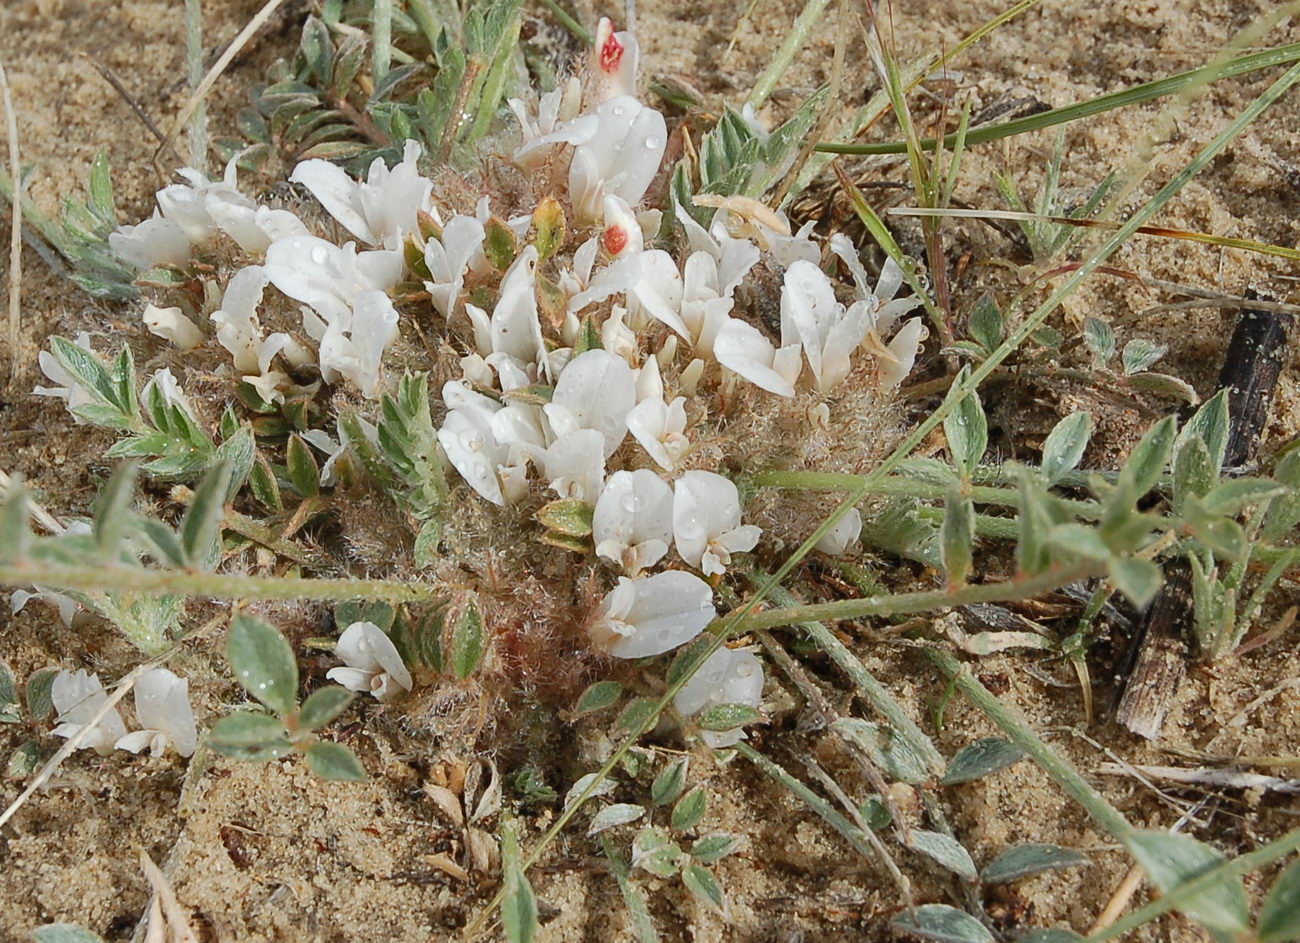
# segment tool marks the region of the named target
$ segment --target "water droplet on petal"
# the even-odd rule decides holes
[[[311,254],[312,262],[317,265],[324,265],[328,260],[328,251],[323,247],[317,246],[312,249]]]

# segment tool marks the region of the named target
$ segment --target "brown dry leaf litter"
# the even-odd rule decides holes
[[[159,861],[201,937],[224,940],[420,940],[449,938],[482,904],[494,878],[473,874],[462,884],[434,863],[439,854],[463,861],[458,835],[420,789],[437,758],[469,756],[464,732],[439,726],[455,693],[432,699],[416,717],[364,703],[344,732],[373,777],[364,785],[323,784],[292,763],[246,768],[217,757],[185,769],[176,761],[77,755],[0,837],[0,937],[15,939],[45,920],[78,921],[113,940],[128,939],[150,898],[138,851]],[[94,152],[109,151],[124,220],[146,216],[157,181],[148,162],[154,140],[80,53],[100,58],[161,124],[174,115],[184,99],[182,11],[162,0],[10,0],[0,11],[0,51],[13,84],[34,200],[53,215],[63,194],[80,194]],[[707,826],[746,835],[747,848],[719,868],[731,900],[731,925],[705,912],[677,886],[640,876],[664,940],[888,940],[885,923],[900,905],[893,887],[791,797],[739,763],[716,771],[702,758],[694,764],[714,795]],[[955,65],[950,85],[983,107],[1003,97],[1033,96],[1055,106],[1199,65],[1270,4],[1221,0],[1044,4],[1003,28]],[[1049,841],[1091,852],[1092,867],[1030,879],[988,896],[986,906],[1010,928],[1061,923],[1087,930],[1130,864],[1040,770],[1027,762],[980,782],[943,791],[948,818],[981,865],[1013,841]],[[1295,246],[1300,235],[1300,200],[1293,173],[1300,160],[1300,112],[1291,99],[1273,108],[1168,207],[1163,224]],[[1192,671],[1170,713],[1161,747],[1210,757],[1294,755],[1300,739],[1300,691],[1287,689],[1230,724],[1254,698],[1300,672],[1300,659],[1285,640],[1242,659]],[[647,75],[677,74],[711,96],[741,94],[766,64],[801,6],[789,1],[761,3],[730,55],[720,59],[740,10],[737,5],[645,0],[638,11]],[[109,436],[72,425],[57,406],[27,396],[31,375],[0,402],[0,467],[26,474],[43,503],[58,515],[87,507]],[[1141,318],[1142,310],[1167,299],[1133,283],[1096,278],[1067,302],[1066,323],[1094,314],[1115,323],[1120,342],[1139,335],[1171,344],[1163,368],[1209,390],[1232,321],[1213,307]],[[622,900],[587,842],[560,841],[533,874],[547,941],[608,940],[629,934]],[[0,655],[23,677],[46,664],[91,668],[109,680],[130,670],[135,653],[100,624],[65,630],[46,606],[34,604],[14,618],[0,605]],[[1295,294],[1294,267],[1244,253],[1137,238],[1113,263],[1144,275],[1237,293],[1252,285],[1281,298]],[[1085,773],[1110,758],[1074,732],[1082,720],[1078,691],[1030,676],[1019,656],[993,656],[978,662],[978,673]],[[28,361],[50,333],[105,332],[133,315],[92,304],[27,251],[24,316]],[[1103,410],[1094,462],[1122,453],[1137,426],[1170,404],[1134,402],[1126,412],[1085,387],[1058,392],[1015,384],[989,394],[990,412]],[[1138,195],[1151,194],[1272,78],[1255,76],[1217,84],[1187,110],[1154,149],[1153,173]],[[1063,185],[1085,191],[1142,138],[1158,104],[1071,125]],[[1226,793],[1200,810],[1216,843],[1237,853],[1277,836],[1295,823],[1293,799]],[[970,205],[1000,207],[992,175],[1007,168],[1026,189],[1037,186],[1052,138],[1045,134],[972,149],[956,194]],[[933,3],[895,4],[894,33],[902,59],[955,41],[1003,8],[995,2]],[[946,225],[949,252],[974,258],[952,291],[961,300],[993,286],[1005,297],[1019,288],[1021,274],[984,263],[1009,255],[1007,239],[979,223],[962,221]],[[287,17],[219,82],[210,103],[214,133],[225,129],[270,60],[291,50],[305,5],[289,3]],[[864,638],[858,651],[923,724],[943,688],[923,658]],[[200,720],[211,722],[237,699],[211,640],[180,656],[173,668],[192,678]],[[828,16],[768,109],[775,119],[828,76],[834,41]],[[1097,777],[1098,786],[1135,824],[1167,828],[1179,811],[1134,780]],[[954,699],[938,742],[946,754],[994,730],[977,711]],[[1166,765],[1179,759],[1104,724],[1086,733],[1128,762]],[[1283,377],[1264,449],[1298,432],[1297,375],[1292,362]],[[245,0],[204,4],[208,46],[231,37],[261,4]],[[956,899],[950,882],[904,851],[898,855],[921,900]],[[860,45],[850,48],[845,105],[858,106],[876,85],[864,76]],[[325,624],[321,609],[265,611],[298,638]],[[1199,933],[1177,918],[1146,928],[1143,940],[1197,940]],[[774,730],[754,740],[797,773],[799,761],[782,750],[793,739]],[[879,179],[906,179],[897,160],[848,162]],[[541,719],[538,736],[554,750],[571,743],[555,719]],[[833,743],[816,743],[822,763],[847,771]],[[31,733],[2,728],[0,758]],[[1113,691],[1109,677],[1098,677],[1097,696],[1103,706]],[[592,767],[572,756],[564,764],[571,778]],[[905,569],[881,575],[892,584],[915,578]],[[22,788],[11,781],[0,790],[6,803]],[[801,718],[789,711],[776,722],[787,729]],[[577,9],[590,22],[598,11],[584,2]]]

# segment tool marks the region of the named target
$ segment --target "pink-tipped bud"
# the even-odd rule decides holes
[[[597,57],[597,63],[600,71],[608,75],[616,73],[620,66],[625,49],[624,43],[620,41],[614,30],[611,20],[607,17],[603,17],[599,22],[596,39],[595,48],[598,52]]]

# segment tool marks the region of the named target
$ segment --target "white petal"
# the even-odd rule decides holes
[[[367,692],[371,690],[371,680],[377,673],[346,667],[337,667],[329,670],[326,674],[327,679],[335,682],[352,691]]]
[[[773,368],[776,351],[771,344],[754,325],[732,317],[720,329],[714,344],[714,355],[719,363],[763,389],[780,396],[793,397],[795,392],[792,383]]]
[[[157,732],[149,729],[143,729],[126,734],[115,741],[114,748],[124,750],[136,754],[149,747]]]
[[[612,656],[623,658],[640,658],[660,654],[691,641],[716,617],[711,588],[701,579],[685,572],[673,570],[636,580],[620,579],[619,587],[607,597],[599,617],[588,629],[594,645]]]
[[[369,244],[376,244],[377,238],[361,211],[357,182],[350,178],[343,169],[328,161],[320,159],[311,159],[298,164],[289,179],[290,183],[296,183],[304,185],[330,214],[351,233],[359,239]]]
[[[862,526],[861,514],[857,508],[851,508],[815,545],[817,550],[832,556],[843,555],[850,545],[857,541],[860,535]]]
[[[410,674],[394,644],[388,635],[373,623],[362,623],[365,643],[368,647],[373,658],[387,675],[400,687],[409,691],[413,682]]]
[[[194,322],[184,315],[179,307],[159,308],[149,303],[143,312],[142,319],[147,329],[152,333],[167,340],[183,352],[191,350],[203,343],[204,336]]]
[[[560,437],[546,450],[543,460],[545,475],[553,489],[561,497],[577,498],[594,505],[599,497],[604,481],[603,439],[598,431],[587,429],[578,429]]]
[[[627,433],[627,416],[636,403],[636,382],[631,368],[625,360],[603,349],[593,349],[580,354],[565,367],[556,384],[551,404],[569,410],[581,428],[598,430],[604,440],[604,457],[608,458],[619,446]]]
[[[906,321],[887,346],[896,359],[896,363],[881,359],[879,366],[879,379],[881,387],[885,389],[895,389],[909,373],[914,365],[921,344],[929,333],[920,317]]]

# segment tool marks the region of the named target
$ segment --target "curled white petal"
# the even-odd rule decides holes
[[[194,322],[184,315],[179,307],[162,308],[148,304],[142,315],[142,319],[147,329],[153,334],[167,340],[181,351],[189,351],[201,345],[204,336]]]
[[[862,525],[861,514],[857,508],[852,508],[816,543],[816,549],[824,553],[834,556],[843,555],[850,546],[857,541],[861,533]]]
[[[335,653],[347,667],[330,669],[326,676],[352,690],[369,692],[379,699],[385,699],[395,693],[391,685],[409,691],[414,683],[392,640],[373,622],[356,622],[348,626],[337,641]]]
[[[793,397],[795,392],[793,383],[799,372],[798,353],[800,349],[797,343],[778,349],[754,326],[737,318],[730,318],[721,326],[714,344],[714,355],[719,363],[764,390],[785,397]]]
[[[63,670],[56,675],[51,685],[51,698],[56,711],[57,726],[52,730],[56,736],[71,738],[90,722],[103,706],[108,698],[97,675],[81,670],[74,672]],[[83,738],[78,749],[92,748],[102,755],[108,754],[119,739],[127,733],[125,725],[116,707],[112,707]]]
[[[674,708],[685,717],[694,717],[710,707],[726,704],[741,704],[756,708],[761,704],[764,675],[761,661],[750,650],[721,648],[709,656],[674,698]],[[708,745],[717,748],[733,745],[745,737],[744,731],[739,728],[723,732],[703,731],[699,735]]]

